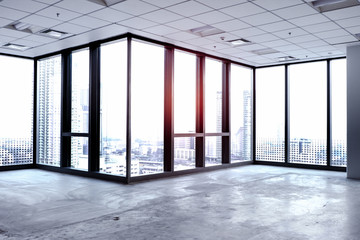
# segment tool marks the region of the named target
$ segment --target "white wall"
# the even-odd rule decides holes
[[[349,46],[347,49],[347,145],[348,149],[347,162],[347,174],[348,178],[353,178],[360,179],[360,45],[355,46]]]

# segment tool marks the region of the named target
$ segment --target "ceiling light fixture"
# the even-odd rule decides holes
[[[64,37],[70,34],[68,34],[68,33],[55,30],[51,29],[46,29],[46,30],[39,32],[39,34],[54,38],[59,39]]]
[[[189,32],[199,36],[202,37],[210,36],[212,35],[224,33],[224,31],[216,28],[209,25],[206,25],[201,27],[190,29]]]
[[[2,46],[3,47],[14,50],[23,51],[28,49],[31,48],[23,45],[8,43]]]
[[[278,60],[279,61],[281,62],[286,61],[296,60],[296,58],[291,56],[282,56],[284,57],[279,57]]]
[[[274,53],[278,53],[280,52],[274,49],[268,48],[264,49],[261,49],[252,51],[252,53],[259,55],[265,55]]]
[[[17,30],[22,31],[31,27],[31,25],[27,23],[19,22],[14,24],[13,23],[13,27]]]
[[[238,39],[227,41],[229,43],[233,46],[238,46],[247,44],[251,44],[251,41],[241,38],[239,39]]]
[[[86,0],[90,2],[91,2],[104,6],[108,7],[121,2],[125,1],[127,0]]]
[[[334,10],[341,9],[358,5],[360,5],[360,1],[358,0],[317,0],[309,3],[310,5],[311,6],[319,12],[321,13],[324,12],[332,11]]]

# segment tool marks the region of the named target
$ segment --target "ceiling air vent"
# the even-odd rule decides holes
[[[252,51],[252,53],[259,55],[265,55],[274,53],[278,53],[280,52],[274,49],[268,48],[264,49],[261,49]]]
[[[308,4],[311,6],[319,12],[321,13],[336,10],[341,9],[358,5],[360,5],[360,1],[358,0],[315,0],[317,1],[312,1]]]
[[[40,31],[39,34],[42,35],[53,38],[60,39],[66,37],[70,35],[69,33],[59,31],[51,29],[45,29],[47,30]]]
[[[30,47],[18,44],[6,43],[8,44],[3,45],[2,47],[14,50],[20,51],[24,51],[30,48]]]
[[[126,1],[124,0],[87,0],[87,1],[91,2],[104,6],[108,7],[121,2]]]
[[[224,31],[216,28],[209,25],[206,25],[201,27],[190,29],[189,32],[199,36],[202,37],[210,36],[212,35],[224,33]]]
[[[252,42],[248,40],[241,38],[239,39],[237,39],[228,41],[228,43],[229,43],[233,46],[237,46],[251,44]]]
[[[296,58],[291,56],[282,56],[284,57],[280,57],[279,56],[278,61],[282,62],[287,61],[296,60]]]

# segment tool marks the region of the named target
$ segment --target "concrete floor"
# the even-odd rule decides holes
[[[217,239],[274,239],[278,240],[285,239],[360,239],[360,181],[346,179],[346,173],[252,165],[242,167],[139,183],[132,185],[126,185],[34,169],[0,172],[0,239],[152,239]]]

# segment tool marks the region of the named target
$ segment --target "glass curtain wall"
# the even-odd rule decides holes
[[[78,133],[87,134],[89,131],[89,49],[84,49],[72,53],[72,74],[71,81],[72,79],[71,98],[71,133]],[[71,136],[71,167],[77,169],[88,170],[88,136]]]
[[[0,107],[1,111],[0,126],[0,166],[18,165],[25,164],[29,164],[33,163],[33,97],[34,75],[34,65],[33,60],[28,59],[4,56],[0,56],[0,71],[1,75],[0,90]]]
[[[326,61],[317,62],[290,65],[289,69],[290,123],[290,157],[289,162],[293,163],[319,165],[327,165],[327,146],[326,142],[327,136],[327,65]]]
[[[330,63],[331,90],[331,102],[332,110],[331,108],[332,126],[332,154],[330,162],[332,166],[341,166],[343,167],[347,165],[347,96],[347,89],[346,59],[340,59],[338,60],[332,60]]]
[[[285,66],[276,66],[278,67],[261,68],[256,70],[256,161],[285,162],[285,157],[284,149],[285,145],[285,132],[284,134],[285,126]]]
[[[222,96],[223,98],[222,89],[222,62],[211,58],[205,58],[205,77],[204,81],[205,89],[204,93],[205,97],[205,133],[222,133]],[[221,136],[205,136],[205,166],[221,165],[222,161],[222,140]]]
[[[61,56],[57,55],[46,59],[42,59],[37,62],[38,66],[38,74],[37,72],[38,80],[38,124],[37,129],[38,133],[38,154],[37,163],[55,166],[60,166],[60,151],[61,117]]]
[[[195,126],[196,114],[196,55],[180,51],[175,51],[174,58],[174,130],[175,134],[180,133],[185,133],[187,134],[196,132]],[[180,170],[195,168],[195,137],[175,137],[174,142],[174,167],[175,171]]]
[[[100,172],[119,175],[126,176],[126,153],[127,105],[127,41],[122,41],[118,42],[101,45],[101,52],[100,79],[101,88],[100,115]]]
[[[132,176],[151,174],[163,172],[164,130],[164,47],[137,41],[132,41],[131,84],[131,170]]]
[[[252,69],[233,64],[231,65],[230,86],[230,116],[231,124],[230,122],[231,142],[231,162],[247,161],[252,160],[251,152],[252,152],[251,148],[252,144],[251,145],[252,136],[251,132],[252,126],[252,83],[253,78]]]

